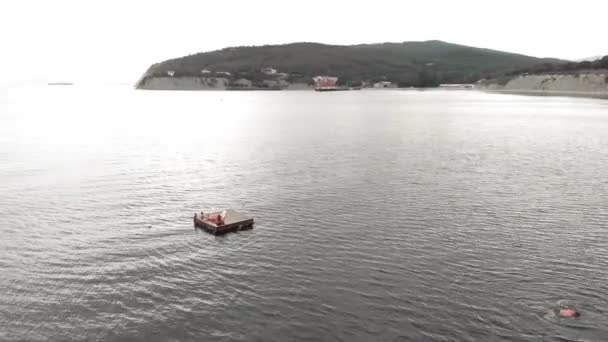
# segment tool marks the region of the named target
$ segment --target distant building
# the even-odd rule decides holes
[[[218,75],[232,76],[231,75],[231,73],[226,71],[219,71],[215,73]]]
[[[333,89],[337,88],[337,85],[338,77],[324,76],[319,76],[312,78],[315,83],[315,89],[324,90]]]
[[[261,69],[261,72],[268,75],[273,75],[277,73],[277,70],[271,67],[266,67]]]
[[[171,77],[173,77],[175,75],[175,71],[171,70],[169,70],[168,72],[167,70],[167,75]]]
[[[386,81],[383,81],[375,83],[373,85],[374,88],[393,88],[394,86],[392,82]]]
[[[211,72],[210,70],[206,69],[202,69],[201,72],[203,74],[210,74]]]

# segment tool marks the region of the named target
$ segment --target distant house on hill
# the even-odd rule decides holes
[[[215,73],[218,75],[222,75],[229,76],[233,75],[229,72],[225,71],[219,71]]]
[[[273,75],[277,73],[277,70],[271,67],[266,67],[261,69],[261,72],[268,75]]]
[[[202,69],[201,72],[203,74],[210,74],[211,72],[210,70],[206,69]]]
[[[168,72],[167,70],[167,75],[171,77],[173,77],[175,75],[175,71],[171,70],[169,70]]]

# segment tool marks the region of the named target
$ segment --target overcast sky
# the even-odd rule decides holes
[[[389,0],[344,1],[318,0],[295,1],[281,0],[217,1],[185,0],[6,0],[0,2],[0,62],[3,67],[2,80],[108,80],[135,82],[151,63],[192,53],[239,45],[253,45],[308,41],[337,44],[345,44],[439,39],[450,42],[545,57],[575,59],[608,53],[607,24],[608,0],[508,0],[427,0],[423,1]]]

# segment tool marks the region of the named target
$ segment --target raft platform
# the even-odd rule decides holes
[[[246,216],[235,211],[235,210],[230,209],[219,212],[214,212],[207,214],[202,212],[199,214],[194,214],[194,226],[203,229],[212,234],[219,235],[242,230],[253,229],[254,219]]]

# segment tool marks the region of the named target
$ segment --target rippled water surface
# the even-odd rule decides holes
[[[271,341],[607,341],[608,333],[608,101],[551,97],[525,97],[460,91],[258,92],[147,92],[118,87],[20,87],[0,91],[0,340]],[[255,217],[255,229],[218,238],[192,228],[192,216],[198,210],[233,208]],[[574,303],[583,315],[578,319],[560,319],[553,314],[560,301]]]

